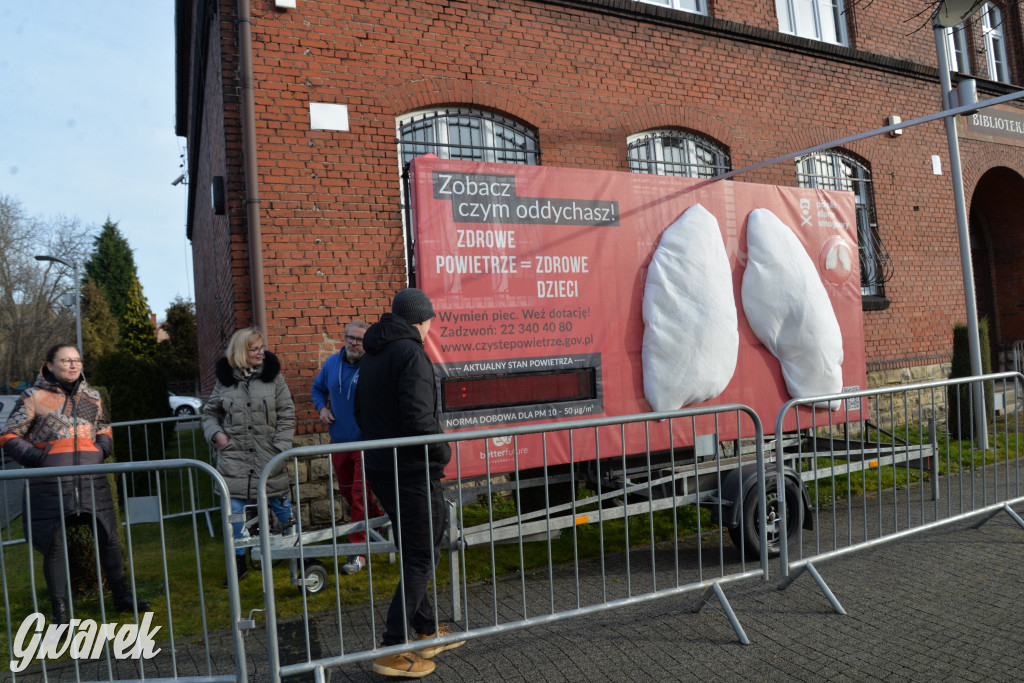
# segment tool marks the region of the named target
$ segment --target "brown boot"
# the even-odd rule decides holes
[[[422,658],[414,652],[407,652],[375,659],[372,668],[374,673],[392,677],[421,678],[433,672],[436,664]]]

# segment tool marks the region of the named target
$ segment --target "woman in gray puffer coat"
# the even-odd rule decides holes
[[[217,469],[227,482],[231,498],[231,514],[243,514],[245,505],[255,503],[260,476],[271,459],[279,453],[291,448],[295,422],[294,405],[276,355],[266,350],[266,337],[257,328],[247,328],[235,332],[229,341],[225,356],[216,362],[217,384],[204,407],[202,423],[205,436],[218,450]],[[288,474],[282,461],[268,478],[267,491],[271,509],[282,526],[292,522]],[[236,570],[239,580],[247,575],[245,548],[236,548]],[[235,539],[241,538],[243,522],[232,523]]]

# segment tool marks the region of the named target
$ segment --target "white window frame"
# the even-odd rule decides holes
[[[874,219],[875,211],[871,172],[867,165],[850,154],[838,149],[830,149],[823,152],[807,155],[796,160],[797,179],[800,187],[830,190],[846,190],[854,192],[861,274],[862,296],[884,297],[884,284],[891,276],[891,260],[879,236],[877,224]]]
[[[947,46],[948,66],[950,71],[959,73],[970,74],[971,72],[965,25],[962,23],[955,27],[947,27],[945,30]]]
[[[453,107],[419,110],[396,118],[396,134],[402,202],[403,237],[405,245],[407,276],[410,286],[415,286],[415,271],[414,252],[415,236],[409,214],[409,194],[407,170],[410,161],[417,156],[430,153],[444,159],[458,159],[497,163],[536,165],[540,163],[539,137],[537,132],[514,120],[485,110]],[[424,134],[406,139],[418,131]]]
[[[777,13],[781,32],[823,42],[846,46],[848,41],[843,0],[776,0]]]
[[[986,58],[990,79],[1002,82],[1009,82],[1009,73],[1005,43],[1005,37],[1003,29],[1003,14],[1001,10],[990,2],[986,2],[982,9],[982,30],[985,46]]]
[[[696,14],[707,15],[707,5],[706,0],[635,0],[639,2]]]
[[[729,156],[725,149],[710,139],[695,133],[679,129],[654,129],[627,137],[627,156],[631,172],[697,178],[713,178],[731,170]],[[672,141],[667,147],[666,140]]]

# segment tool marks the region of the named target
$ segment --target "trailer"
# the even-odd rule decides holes
[[[438,314],[425,345],[435,365],[444,429],[459,432],[514,425],[563,422],[581,418],[632,415],[676,408],[736,404],[748,406],[769,424],[786,401],[797,396],[785,366],[794,360],[763,341],[761,313],[752,310],[744,274],[755,266],[747,236],[755,216],[776,218],[793,238],[792,269],[810,264],[811,279],[796,283],[795,300],[821,290],[842,341],[829,394],[866,389],[856,208],[850,192],[579,169],[453,161],[426,155],[414,159],[409,170],[414,284],[429,294]],[[643,432],[610,428],[577,437],[571,457],[567,439],[522,437],[461,445],[475,455],[451,464],[446,476],[463,480],[512,472],[528,480],[533,473],[562,488],[545,500],[565,505],[576,479],[594,490],[624,489],[634,495],[650,487],[645,465],[587,466],[599,454],[672,454],[672,462],[655,463],[657,490],[676,492],[675,500],[730,510],[718,520],[731,530],[741,528],[739,502],[751,490],[750,472],[736,456],[750,428],[698,417],[694,430],[672,433],[655,425]],[[693,403],[652,406],[651,383],[674,367],[650,367],[651,317],[679,315],[685,319],[675,351],[681,361],[709,341],[701,336],[721,333],[723,347],[731,343],[715,316],[731,304],[735,311],[735,355],[723,381]],[[702,299],[651,304],[650,278],[667,234],[698,206],[721,236],[710,248],[684,234],[682,254],[667,255],[687,262],[675,273],[694,276],[684,295],[717,287],[716,309]],[[792,411],[784,427],[792,432],[816,410],[834,424],[861,423],[871,417],[860,401]],[[791,525],[811,525],[813,518],[802,472],[789,469],[780,489],[793,498]],[[824,324],[800,330],[814,355],[829,344]],[[676,377],[679,384],[706,382],[702,363],[689,362],[693,376]],[[789,311],[779,314],[779,326],[822,318]],[[697,479],[735,470],[721,486],[697,486]],[[705,264],[719,247],[727,265],[716,272]],[[713,347],[707,365],[724,365]]]

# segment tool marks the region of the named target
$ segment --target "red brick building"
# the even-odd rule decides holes
[[[374,321],[409,278],[403,171],[409,159],[420,153],[482,160],[707,177],[886,125],[892,115],[907,121],[942,109],[930,0],[528,0],[520,2],[429,0],[406,3],[341,0],[177,0],[177,133],[188,138],[188,236],[192,240],[204,391],[213,388],[212,366],[233,330],[251,324],[264,325],[303,413],[299,433],[312,431],[311,382],[325,355],[340,346],[343,322],[356,315]],[[953,324],[966,318],[948,151],[943,123],[937,121],[741,174],[736,181],[853,189],[858,203],[868,370],[918,377],[930,376],[950,358]],[[1001,104],[959,124],[979,313],[988,317],[995,352],[1024,337],[1024,230],[1024,107]],[[1021,12],[1017,2],[990,2],[948,36],[954,83],[970,74],[982,99],[1012,92],[1024,79]]]

